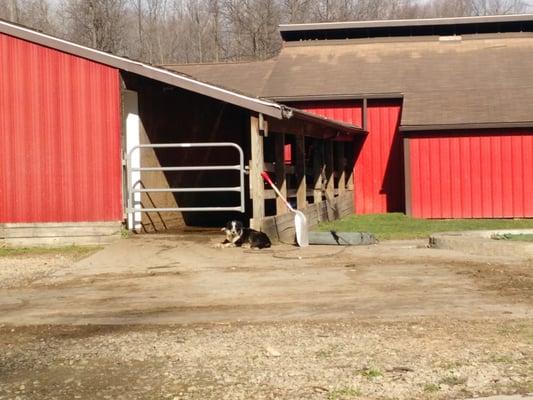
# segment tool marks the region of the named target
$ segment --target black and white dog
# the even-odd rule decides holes
[[[249,228],[244,227],[241,221],[237,221],[233,220],[228,222],[222,230],[226,235],[226,239],[221,243],[216,246],[219,247],[247,247],[261,249],[271,247],[271,241],[265,233]]]

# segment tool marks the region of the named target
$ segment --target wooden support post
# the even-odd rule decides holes
[[[368,129],[368,103],[367,98],[365,98],[363,99],[362,110],[362,127],[364,131],[367,131]]]
[[[345,149],[345,154],[347,163],[346,168],[347,177],[346,178],[346,186],[347,190],[354,191],[354,179],[355,157],[355,148],[354,141],[346,142]]]
[[[275,173],[277,186],[284,197],[287,198],[287,185],[285,165],[285,134],[281,133],[277,133],[275,136]],[[288,212],[287,208],[285,204],[281,198],[276,197],[276,214],[279,215]]]
[[[334,162],[333,147],[333,143],[331,140],[327,140],[325,144],[325,153],[326,189],[326,194],[327,200],[333,199],[334,195]]]
[[[345,192],[346,186],[346,169],[345,146],[345,142],[334,142],[335,148],[336,169],[338,185],[338,194],[340,195]]]
[[[296,138],[295,154],[296,162],[296,179],[297,185],[296,190],[297,206],[298,210],[307,207],[307,203],[306,198],[307,193],[305,171],[305,137],[302,135],[297,135]]]
[[[261,223],[265,215],[265,202],[264,183],[261,174],[264,168],[264,157],[263,138],[260,134],[259,125],[259,118],[255,116],[251,116],[250,122],[251,128],[251,144],[250,177],[250,192],[252,200],[253,212],[253,217],[250,221],[250,228],[260,230],[261,228]]]
[[[324,149],[323,140],[319,139],[314,139],[313,160],[313,199],[314,205],[322,201],[322,192],[324,188],[324,183],[323,179],[324,169],[323,155]]]

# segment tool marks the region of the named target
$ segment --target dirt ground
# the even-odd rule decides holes
[[[491,258],[426,248],[423,241],[385,242],[375,246],[353,247],[314,246],[304,250],[282,245],[266,251],[211,248],[217,239],[207,234],[140,236],[118,242],[79,262],[64,255],[21,256],[0,258],[0,399],[361,399],[452,399],[489,395],[533,392],[533,263],[517,254],[515,258]]]

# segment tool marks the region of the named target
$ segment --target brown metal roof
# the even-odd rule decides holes
[[[203,81],[207,81],[246,94],[253,96],[259,96],[263,89],[275,64],[275,59],[257,62],[216,63],[194,64],[171,64],[163,65],[164,68],[192,76]]]
[[[449,126],[484,126],[533,125],[533,33],[513,33],[434,37],[361,39],[330,41],[307,41],[286,43],[276,59],[265,64],[265,70],[271,69],[263,83],[251,85],[238,80],[244,66],[220,65],[206,69],[201,66],[194,66],[186,71],[195,77],[197,73],[205,80],[228,87],[233,85],[251,95],[283,102],[291,102],[301,100],[375,98],[403,98],[402,128],[419,129],[430,126],[438,126],[442,128]]]
[[[388,42],[354,41],[323,42],[317,45],[302,43],[298,45],[284,47],[261,96],[281,101],[284,97],[305,99],[316,95],[329,96],[359,97],[381,93],[402,93],[404,100],[402,122],[403,126],[490,123],[500,123],[533,121],[533,76],[531,72],[533,64],[533,33],[514,33],[494,36],[475,35],[471,37],[436,37],[431,40],[395,40]]]

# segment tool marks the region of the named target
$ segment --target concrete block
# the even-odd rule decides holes
[[[434,248],[456,250],[471,254],[476,254],[490,256],[515,257],[525,257],[523,258],[533,257],[533,243],[515,241],[499,240],[494,240],[493,237],[508,233],[515,234],[532,234],[533,230],[529,229],[511,229],[507,230],[485,230],[457,232],[443,232],[430,235],[429,245]]]
[[[107,244],[121,237],[121,227],[122,225],[120,221],[112,222],[92,222],[70,223],[10,223],[2,224],[0,228],[3,233],[2,243],[7,246],[12,247],[56,246],[79,245],[100,245]]]

